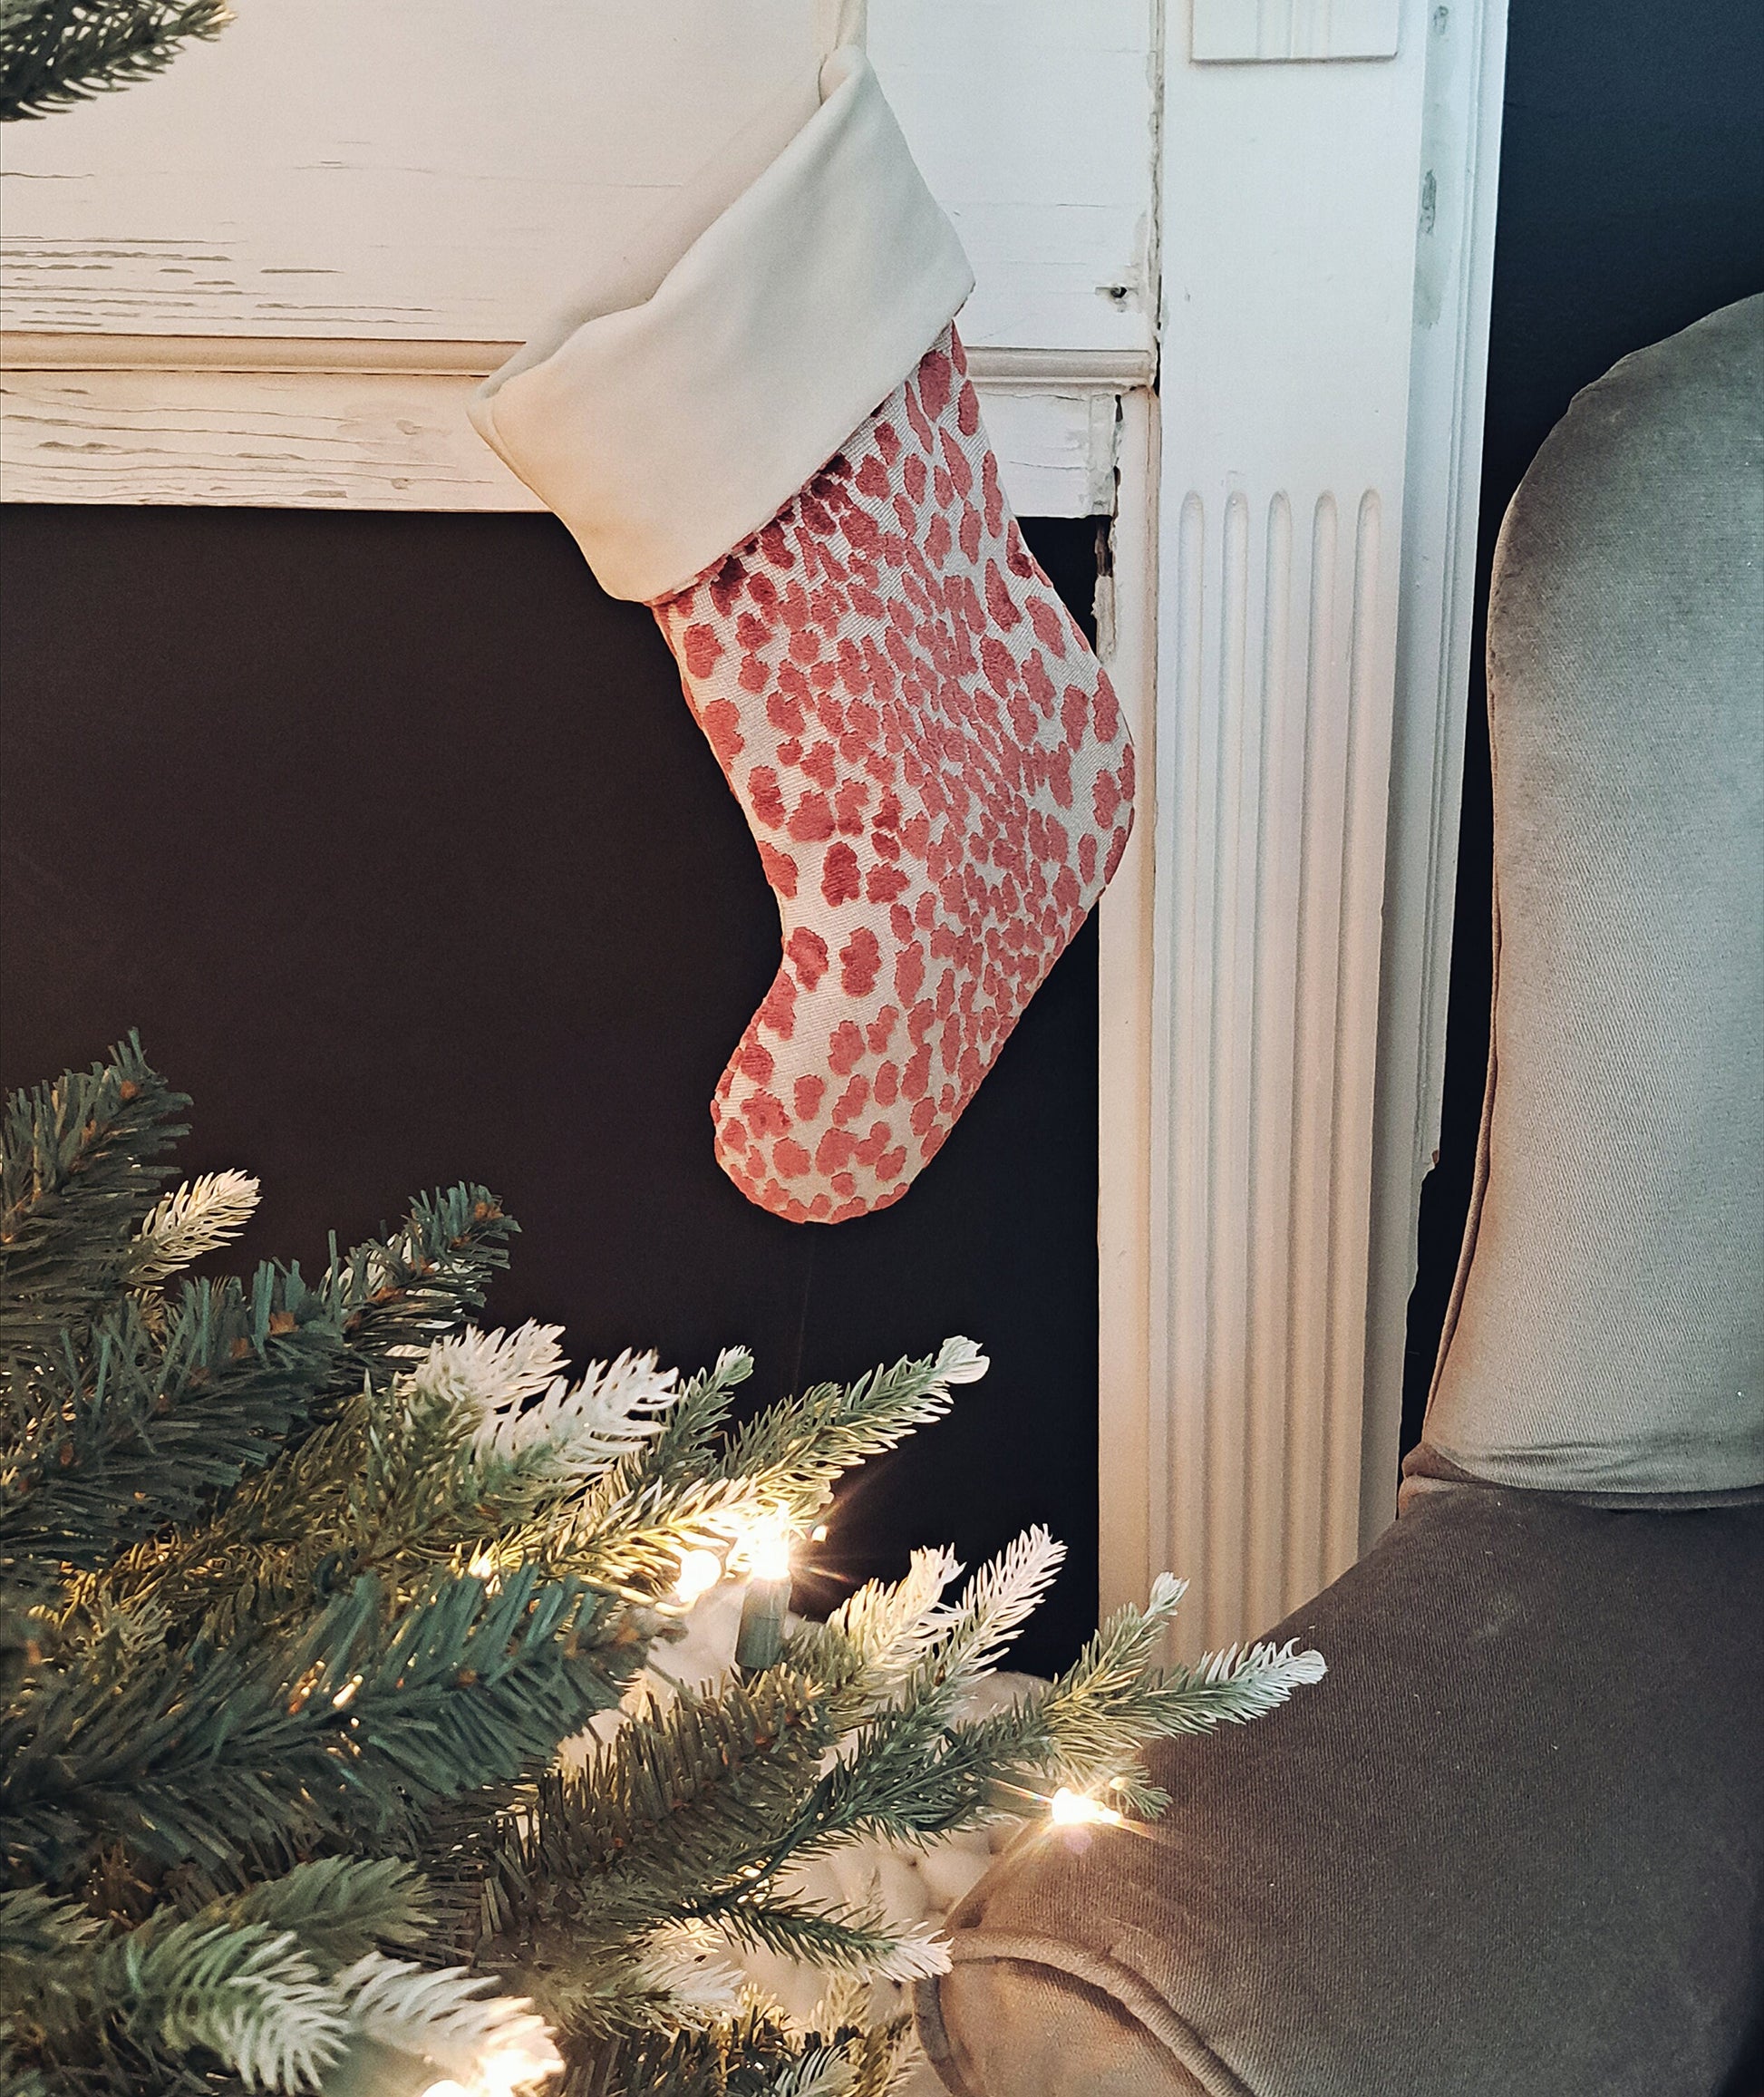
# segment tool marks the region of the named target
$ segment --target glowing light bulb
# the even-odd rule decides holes
[[[722,1561],[714,1552],[701,1548],[687,1551],[682,1555],[674,1597],[681,1605],[689,1607],[721,1581],[723,1570]]]
[[[751,1578],[768,1582],[789,1579],[793,1536],[786,1518],[781,1514],[755,1523],[743,1539],[742,1555]]]
[[[497,2005],[501,2019],[496,2029],[485,2034],[484,2050],[467,2063],[455,2059],[453,2074],[442,2073],[422,2089],[420,2097],[538,2097],[538,2089],[563,2072],[565,2064],[550,2033],[525,1999],[513,1999]]]
[[[1050,1801],[1049,1815],[1052,1821],[1058,1826],[1097,1825],[1121,1825],[1124,1817],[1117,1811],[1086,1795],[1061,1786]]]
[[[564,2063],[548,2036],[494,2051],[480,2063],[468,2082],[445,2076],[425,2087],[420,2097],[519,2097],[519,2093],[534,2092],[561,2071]]]

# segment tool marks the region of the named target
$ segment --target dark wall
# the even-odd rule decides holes
[[[1575,393],[1624,355],[1764,286],[1764,6],[1753,0],[1603,0],[1596,7],[1561,0],[1512,0],[1501,152],[1477,592],[1475,658],[1455,928],[1440,1161],[1423,1192],[1420,1275],[1409,1314],[1403,1447],[1417,1440],[1468,1207],[1487,1056],[1490,970],[1490,789],[1481,649],[1490,561],[1501,517],[1527,464]]]
[[[397,1214],[412,1189],[466,1177],[492,1185],[525,1228],[489,1317],[562,1322],[577,1362],[634,1345],[693,1367],[737,1340],[756,1349],[761,1395],[929,1349],[955,1331],[981,1340],[995,1364],[946,1422],[867,1471],[841,1510],[824,1557],[848,1579],[902,1568],[909,1545],[953,1539],[970,1564],[1037,1519],[1068,1540],[1071,1563],[1022,1648],[1023,1665],[1058,1665],[1093,1624],[1096,1602],[1096,948],[1088,928],[1054,971],[940,1156],[895,1209],[833,1228],[792,1227],[749,1205],[713,1164],[708,1104],[715,1079],[777,966],[778,917],[741,814],[683,702],[672,661],[647,611],[602,597],[562,528],[549,518],[18,507],[4,512],[5,631],[1,1076],[12,1086],[90,1062],[131,1024],[157,1065],[196,1100],[189,1169],[237,1166],[262,1175],[265,1202],[239,1256],[323,1259],[330,1228],[347,1242]],[[1092,525],[1032,524],[1029,537],[1082,617],[1095,585]]]

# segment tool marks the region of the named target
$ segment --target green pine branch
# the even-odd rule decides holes
[[[176,2055],[199,2048],[237,2072],[248,2087],[309,2091],[342,2052],[349,2030],[346,2004],[292,1936],[260,1924],[238,1926],[193,1920],[149,1924],[110,1943],[78,1967],[54,1997],[24,2002],[24,2015],[41,2013],[34,2031],[40,2044],[58,2044],[76,2059],[95,2053],[104,2040],[120,2035]]]
[[[77,1568],[106,1561],[102,1577],[75,1585],[69,1601],[88,1607],[159,1607],[175,1623],[212,1609],[211,1632],[303,1609],[356,1569],[393,1568],[407,1546],[405,1591],[487,1527],[469,1508],[445,1545],[435,1535],[439,1483],[416,1432],[404,1432],[384,1394],[412,1355],[460,1325],[478,1306],[517,1227],[482,1187],[464,1186],[416,1199],[402,1226],[334,1261],[315,1290],[295,1269],[259,1267],[247,1299],[239,1282],[186,1284],[177,1312],[149,1293],[125,1298],[110,1317],[121,1335],[95,1364],[58,1363],[60,1380],[19,1398],[28,1416],[7,1441],[0,1411],[0,1573],[14,1538]],[[389,1471],[413,1505],[383,1551],[363,1548],[360,1532]],[[290,1453],[204,1522],[176,1528],[269,1453],[281,1437]],[[86,1442],[62,1429],[68,1419],[110,1459],[95,1470]],[[306,1422],[341,1414],[303,1447]],[[151,1540],[117,1558],[111,1553],[145,1530]],[[119,1375],[130,1403],[116,1403]],[[139,1475],[150,1458],[158,1475]]]
[[[237,1280],[189,1282],[156,1336],[138,1302],[125,1296],[90,1329],[83,1350],[66,1334],[59,1355],[11,1380],[0,1413],[0,1576],[21,1586],[53,1587],[71,1570],[106,1564],[117,1549],[191,1514],[250,1468],[267,1464],[309,1408],[337,1359],[341,1341],[327,1302],[307,1291],[298,1276],[264,1267],[248,1295]]]
[[[416,1196],[402,1226],[332,1259],[325,1285],[339,1314],[355,1375],[384,1376],[436,1340],[455,1333],[482,1306],[489,1284],[509,1263],[508,1241],[519,1230],[488,1189],[474,1184]]]
[[[825,2032],[794,2033],[762,2010],[751,2010],[718,2029],[634,2036],[588,2050],[572,2059],[558,2097],[888,2097],[909,2034],[905,2019],[842,2023]]]
[[[161,1160],[188,1128],[181,1116],[189,1097],[171,1090],[145,1063],[137,1034],[131,1034],[102,1063],[8,1096],[0,1138],[0,1359],[10,1398],[13,1380],[59,1360],[66,1334],[77,1345],[124,1288],[132,1259],[135,1233],[172,1171]]]
[[[73,1902],[52,1902],[35,1889],[0,1895],[0,1990],[15,2030],[38,2050],[53,2047],[68,2063],[95,2065],[120,2041],[176,2054],[196,2046],[227,2063],[251,2086],[305,2088],[342,2051],[354,2022],[345,1971],[385,1943],[417,1945],[429,1917],[419,1879],[402,1862],[323,1859],[187,1915],[163,1909],[127,1934],[110,1936]]]
[[[747,1684],[732,1680],[712,1695],[683,1694],[670,1708],[638,1712],[578,1774],[554,1773],[542,1781],[530,1810],[504,1820],[491,1850],[481,1889],[481,1909],[496,1957],[527,1969],[573,1947],[579,1954],[700,1913],[720,1894],[737,1898],[747,1884],[741,1871],[766,1850],[818,1781],[820,1762],[850,1720],[821,1681],[780,1666]]]
[[[722,1480],[761,1481],[798,1519],[809,1522],[823,1510],[839,1476],[944,1416],[953,1402],[949,1386],[978,1380],[986,1372],[987,1361],[972,1341],[953,1337],[933,1356],[879,1368],[847,1386],[827,1383],[768,1408],[731,1437],[714,1469]]]
[[[292,1935],[327,1973],[334,1973],[380,1948],[415,1949],[424,1942],[435,1917],[424,1879],[405,1859],[332,1856],[308,1860],[281,1876],[257,1883],[239,1893],[210,1903],[198,1915],[235,1927],[260,1925]]]
[[[362,1572],[375,1572],[391,1590],[408,1597],[438,1569],[519,1564],[593,1585],[629,1601],[649,1601],[671,1589],[683,1549],[726,1534],[737,1513],[753,1508],[751,1490],[725,1481],[704,1488],[683,1469],[638,1495],[598,1492],[584,1502],[580,1465],[559,1461],[552,1440],[541,1433],[509,1455],[479,1450],[482,1413],[405,1364],[343,1401],[334,1418],[289,1449],[276,1465],[247,1481],[205,1522],[160,1535],[72,1592],[80,1607],[157,1607],[177,1624],[198,1623],[211,1636],[228,1636],[239,1623],[277,1624],[310,1609],[312,1597]],[[737,1380],[732,1358],[716,1376],[687,1385],[688,1400]],[[639,1414],[629,1433],[647,1429],[648,1414]]]
[[[618,1677],[577,1645],[578,1626],[601,1603],[574,1586],[514,1572],[494,1594],[470,1578],[442,1581],[424,1601],[389,1616],[375,1582],[365,1578],[333,1598],[299,1639],[267,1645],[195,1646],[147,1668],[112,1630],[85,1646],[76,1665],[48,1666],[0,1723],[0,1849],[16,1870],[63,1882],[104,1842],[119,1841],[158,1863],[228,1870],[247,1848],[412,1836],[422,1803],[538,1770],[565,1736],[618,1699]]]
[[[106,90],[125,87],[161,72],[190,41],[212,40],[232,19],[223,0],[0,0],[0,121],[42,117]]]
[[[751,1867],[749,1898],[791,1867],[852,1840],[872,1838],[912,1843],[1014,1817],[1061,1785],[1090,1791],[1105,1786],[1121,1808],[1155,1812],[1162,1801],[1135,1769],[1140,1750],[1151,1741],[1260,1715],[1323,1673],[1318,1655],[1259,1646],[1214,1656],[1192,1669],[1159,1670],[1153,1657],[1184,1593],[1180,1582],[1160,1579],[1147,1607],[1119,1610],[1054,1683],[986,1720],[960,1720],[954,1710],[974,1665],[1052,1569],[1044,1534],[1033,1533],[975,1578],[957,1607],[930,1612],[930,1637],[904,1684],[890,1685],[886,1664],[873,1684],[886,1699],[866,1715],[845,1750]],[[813,1665],[833,1628],[809,1626],[794,1640],[786,1660]],[[743,1896],[710,1895],[697,1912],[721,1915]]]
[[[718,1917],[723,1933],[741,1943],[808,1962],[829,1975],[845,1975],[864,1983],[878,1980],[909,1981],[947,1969],[947,1956],[934,1935],[919,1927],[906,1928],[888,1923],[878,1910],[846,1910],[775,1898],[751,1898],[732,1903]]]
[[[174,1624],[223,1640],[247,1627],[272,1628],[305,1619],[315,1601],[361,1575],[378,1574],[391,1590],[408,1599],[438,1568],[455,1564],[461,1547],[483,1537],[487,1529],[463,1456],[466,1425],[448,1408],[404,1404],[394,1390],[375,1390],[370,1383],[344,1402],[336,1416],[286,1451],[278,1462],[244,1482],[206,1522],[160,1535],[73,1593],[81,1607],[154,1607]]]
[[[683,1549],[725,1541],[746,1523],[780,1513],[806,1528],[825,1510],[839,1476],[943,1416],[952,1403],[951,1386],[984,1374],[985,1361],[972,1342],[956,1337],[932,1356],[878,1368],[849,1385],[825,1384],[767,1408],[715,1450],[712,1441],[728,1411],[731,1393],[751,1371],[745,1353],[726,1354],[710,1374],[689,1386],[676,1414],[660,1438],[610,1469],[552,1529],[549,1561],[585,1578],[663,1590],[671,1583]]]

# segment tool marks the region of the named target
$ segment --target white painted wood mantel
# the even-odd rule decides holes
[[[469,428],[461,403],[474,383],[809,62],[809,0],[237,0],[236,24],[158,80],[35,124],[8,126],[4,154],[7,477],[12,498],[433,509],[537,506]],[[1027,513],[1079,514],[1113,508],[1116,393],[1150,382],[1155,330],[1149,288],[1153,82],[1146,0],[1024,0],[1010,7],[879,0],[870,48],[923,169],[956,221],[978,276],[963,319],[1017,505]]]
[[[1146,762],[1136,838],[1101,912],[1103,1603],[1139,1596],[1167,1564],[1194,1580],[1185,1648],[1255,1634],[1342,1568],[1390,1513],[1414,1209],[1438,1121],[1505,0],[870,0],[871,54],[929,182],[957,224],[978,278],[962,323],[1012,498],[1023,513],[1110,517],[1112,563],[1099,597],[1103,646]],[[237,24],[157,81],[5,135],[0,493],[10,500],[499,510],[534,503],[469,431],[463,396],[582,273],[614,248],[803,62],[808,0],[237,0]]]

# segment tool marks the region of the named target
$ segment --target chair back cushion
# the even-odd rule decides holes
[[[1497,985],[1477,1189],[1427,1422],[1421,1464],[1499,1483],[1629,1497],[1705,1499],[1764,1482],[1764,296],[1745,300],[1623,362],[1577,397],[1531,466],[1504,519],[1492,584],[1487,648],[1494,781]]]

